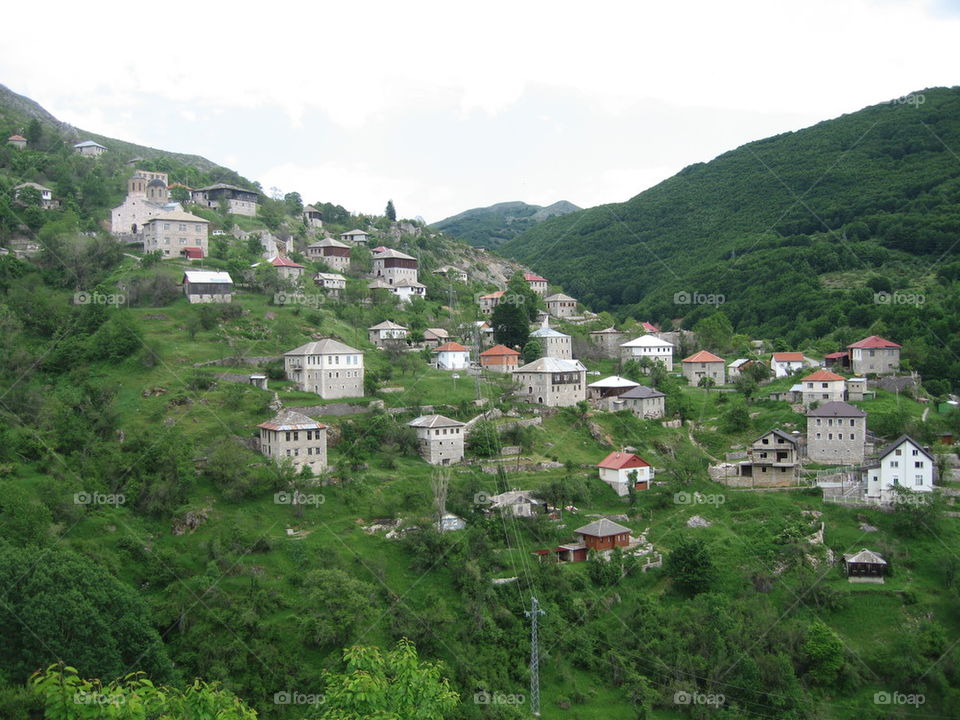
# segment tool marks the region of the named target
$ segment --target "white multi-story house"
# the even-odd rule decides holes
[[[648,463],[638,456],[632,453],[617,451],[611,453],[597,465],[600,479],[614,489],[618,496],[626,496],[632,483],[635,490],[648,490],[653,477],[653,469]]]
[[[770,367],[776,379],[785,377],[802,369],[805,363],[805,359],[802,353],[798,352],[775,352],[771,358]]]
[[[298,469],[307,466],[316,474],[322,473],[327,465],[327,426],[319,423],[304,415],[289,409],[283,409],[271,420],[259,425],[259,442],[260,452],[279,463],[288,460]]]
[[[885,503],[893,501],[895,497],[894,488],[899,486],[914,492],[931,493],[934,488],[936,465],[935,460],[931,453],[907,435],[903,435],[880,451],[876,462],[865,465],[866,497]]]
[[[340,237],[342,241],[351,243],[354,245],[367,245],[370,235],[362,230],[355,229],[350,231],[342,233]]]
[[[661,361],[669,372],[673,370],[673,357],[674,345],[652,334],[645,334],[633,340],[621,344],[621,359],[625,361],[632,360],[639,361],[646,357],[650,362]]]
[[[546,295],[548,288],[548,280],[535,273],[524,273],[524,280],[535,293],[542,297]]]
[[[378,346],[401,343],[407,339],[409,332],[407,328],[388,320],[382,322],[368,328],[368,338],[371,344]]]
[[[329,291],[330,295],[335,297],[340,295],[341,291],[345,289],[346,283],[346,278],[342,275],[335,273],[324,273],[320,272],[315,274],[314,278],[314,282],[317,286],[325,289]]]
[[[362,397],[364,393],[364,360],[362,352],[333,339],[328,338],[318,341],[307,343],[284,354],[284,366],[287,379],[295,383],[301,391],[315,393],[325,399],[333,399],[349,397]]]
[[[180,210],[175,210],[159,214],[146,221],[143,226],[144,252],[162,251],[164,259],[184,257],[208,257],[208,220]]]
[[[439,346],[432,351],[435,361],[437,369],[444,370],[462,370],[468,368],[470,363],[470,353],[467,347],[451,341]]]
[[[845,400],[845,382],[843,377],[829,371],[821,369],[801,379],[802,391],[802,401],[805,408],[809,408],[815,403],[841,402]]]

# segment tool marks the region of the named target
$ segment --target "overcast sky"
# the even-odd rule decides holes
[[[627,199],[692,163],[707,160],[748,141],[799,128],[928,87],[960,84],[960,0],[848,0],[660,2],[529,2],[362,2],[165,2],[161,4],[93,1],[82,5],[51,0],[6,31],[0,50],[0,82],[40,103],[60,119],[87,130],[167,150],[200,154],[270,188],[300,192],[306,202],[330,201],[356,212],[380,213],[392,197],[400,215],[435,221],[466,209],[513,199],[545,205],[563,198],[584,207]]]

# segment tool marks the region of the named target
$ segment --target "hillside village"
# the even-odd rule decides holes
[[[250,583],[249,626],[238,632],[262,653],[299,635],[287,612],[314,624],[289,658],[268,654],[302,683],[316,682],[326,653],[349,643],[371,617],[384,613],[371,638],[411,637],[423,653],[444,658],[461,693],[526,693],[526,645],[504,637],[525,628],[521,597],[540,587],[551,654],[544,663],[544,717],[591,718],[590,703],[688,713],[676,693],[716,693],[754,714],[762,704],[735,673],[726,684],[692,669],[674,674],[646,666],[643,681],[623,669],[621,653],[643,655],[643,644],[608,651],[588,637],[615,638],[618,628],[587,624],[605,608],[639,628],[645,611],[660,613],[711,590],[814,594],[811,617],[795,616],[797,632],[828,632],[875,662],[882,631],[851,619],[860,605],[916,623],[957,630],[954,596],[912,532],[927,523],[952,541],[958,536],[960,398],[904,366],[901,345],[865,328],[854,341],[828,349],[736,335],[721,309],[688,328],[680,304],[669,325],[590,309],[536,271],[448,238],[419,221],[399,219],[390,201],[383,216],[356,215],[328,202],[305,203],[296,191],[272,197],[237,176],[228,181],[84,138],[56,139],[17,124],[1,154],[3,320],[8,331],[7,369],[27,379],[1,402],[7,430],[2,481],[51,523],[80,525],[77,548],[97,558],[96,538],[106,536],[105,562],[144,590],[175,654],[185,673],[210,673],[270,717],[295,717],[264,699],[274,691],[238,668],[246,652],[216,628],[232,650],[189,653],[179,643],[217,625],[209,608],[187,608],[151,557],[190,557],[178,571],[197,578],[217,567],[235,588]],[[821,668],[797,639],[797,681],[781,692],[782,710],[794,713],[824,685],[848,674],[851,717],[890,682]],[[70,505],[47,484],[51,477],[75,493],[127,495],[127,506]],[[459,619],[461,610],[485,630],[444,641],[435,629]],[[304,583],[287,599],[285,571],[298,568],[330,574]],[[514,717],[505,709],[473,704],[462,717]],[[311,615],[310,603],[338,608],[334,626]],[[485,659],[482,670],[457,657],[447,643]],[[217,612],[242,611],[217,595]],[[94,176],[105,188],[90,203]],[[170,434],[155,450],[145,439]]]

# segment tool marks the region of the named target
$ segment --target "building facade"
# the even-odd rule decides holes
[[[697,386],[704,377],[710,377],[717,386],[725,383],[725,363],[723,359],[705,350],[696,353],[682,360],[682,371],[691,386]]]
[[[530,333],[529,339],[535,340],[540,344],[543,356],[550,357],[555,357],[569,360],[573,359],[572,350],[572,337],[549,327],[548,320],[545,319],[541,327],[535,331]]]
[[[261,453],[279,463],[289,460],[298,470],[306,466],[317,475],[321,473],[327,468],[327,426],[319,423],[304,415],[288,409],[283,409],[272,420],[259,425],[259,445]]]
[[[364,361],[362,352],[333,339],[327,339],[308,343],[284,354],[284,365],[286,378],[295,383],[301,391],[315,393],[325,399],[334,399],[352,397],[362,397],[364,393]]]
[[[642,385],[637,386],[623,393],[618,397],[612,408],[614,410],[628,410],[638,417],[644,419],[656,419],[664,417],[665,411],[665,394],[653,388]]]
[[[859,375],[874,374],[879,375],[896,374],[900,368],[900,354],[901,346],[878,336],[871,336],[851,345],[847,348],[850,354],[850,365],[853,372]]]
[[[195,271],[191,270],[184,273],[183,282],[184,292],[190,304],[203,303],[231,303],[234,285],[230,273],[219,271]]]
[[[858,464],[864,461],[866,435],[866,413],[858,408],[840,401],[826,403],[807,413],[807,456],[813,462],[834,465]]]
[[[631,360],[639,362],[645,358],[652,363],[658,361],[664,364],[665,368],[669,371],[673,371],[673,357],[674,345],[652,334],[645,334],[633,340],[620,344],[621,358],[625,362]]]
[[[348,270],[350,265],[351,251],[350,246],[331,238],[326,238],[317,242],[311,243],[306,249],[306,256],[311,259],[321,261],[336,272],[344,272]]]
[[[576,312],[577,301],[573,298],[562,293],[556,293],[545,298],[545,303],[549,314],[557,318],[565,318],[575,316]]]
[[[228,213],[256,217],[259,205],[259,194],[254,190],[250,190],[223,183],[218,183],[213,185],[196,189],[191,192],[191,202],[212,209],[219,209],[221,202],[226,203]]]
[[[628,495],[631,486],[636,490],[648,490],[653,477],[653,469],[648,463],[638,456],[632,453],[617,451],[611,453],[597,465],[600,479],[611,487],[621,497]]]
[[[578,402],[586,400],[586,369],[579,361],[556,358],[544,357],[514,370],[513,376],[518,386],[517,395],[519,399],[551,407],[562,407],[573,406]]]
[[[841,402],[846,399],[845,395],[846,385],[843,377],[826,370],[819,370],[801,379],[802,388],[802,401],[805,408],[809,408],[815,404],[820,404],[832,402]]]
[[[415,429],[418,439],[421,457],[432,465],[448,465],[461,461],[464,455],[464,435],[465,423],[440,415],[428,415],[419,417],[406,424]]]
[[[180,210],[164,212],[151,218],[143,225],[144,252],[162,251],[164,259],[193,256],[189,251],[194,248],[199,251],[200,257],[208,257],[208,220]]]
[[[885,503],[896,501],[895,488],[900,487],[914,492],[931,493],[934,489],[936,462],[932,454],[926,449],[907,435],[903,435],[880,451],[877,461],[868,465],[865,470],[866,490],[866,497]]]
[[[399,285],[403,283],[418,283],[418,261],[411,256],[396,250],[387,248],[373,256],[373,277],[382,279],[390,285]]]

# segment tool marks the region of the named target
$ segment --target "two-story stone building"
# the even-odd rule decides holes
[[[673,370],[673,359],[674,344],[664,340],[653,334],[645,334],[630,341],[620,344],[621,358],[624,362],[631,360],[639,362],[645,358],[651,362],[661,362],[669,372]]]
[[[416,431],[419,443],[420,453],[424,460],[433,465],[446,465],[458,462],[464,457],[464,423],[438,414],[421,416],[407,423],[411,427]]]
[[[174,210],[162,213],[150,218],[143,226],[144,252],[162,251],[164,259],[184,257],[208,257],[208,220],[180,210]]]
[[[569,360],[573,358],[572,351],[572,337],[549,327],[548,319],[544,319],[541,327],[529,334],[529,340],[535,340],[540,344],[543,356],[560,358]]]
[[[900,354],[901,346],[897,344],[878,336],[871,336],[848,346],[851,368],[854,373],[860,375],[872,374],[879,375],[896,374],[900,368]]]
[[[723,359],[706,350],[702,350],[682,360],[682,371],[691,386],[697,386],[704,377],[711,378],[716,385],[722,385],[725,381],[725,363]]]
[[[586,399],[586,368],[579,361],[548,357],[542,357],[515,370],[513,375],[518,387],[517,395],[519,399],[547,406],[560,407],[571,406]]]
[[[373,274],[375,278],[382,278],[388,285],[400,285],[404,283],[418,283],[418,263],[416,258],[391,248],[385,248],[380,252],[373,254]]]
[[[802,387],[802,401],[805,408],[809,408],[813,405],[818,403],[839,402],[845,400],[845,382],[843,377],[827,370],[821,369],[803,378],[800,383]]]
[[[330,238],[326,238],[306,246],[306,256],[311,259],[321,261],[336,272],[344,272],[349,269],[351,256],[351,249],[349,245]]]
[[[271,420],[259,425],[259,447],[262,454],[273,459],[279,464],[288,459],[298,470],[306,465],[316,474],[322,473],[327,465],[327,426],[319,423],[304,415],[289,409],[283,409]]]

